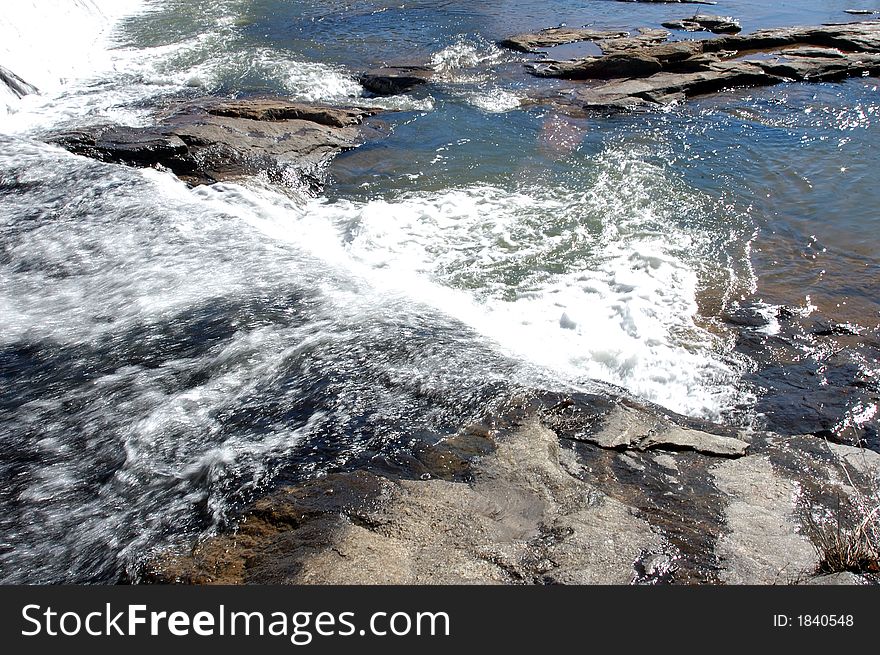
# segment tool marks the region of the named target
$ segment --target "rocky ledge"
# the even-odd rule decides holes
[[[207,584],[280,583],[500,584],[815,583],[858,584],[875,580],[871,559],[841,564],[828,549],[830,534],[848,535],[873,505],[880,478],[880,454],[809,437],[784,437],[769,433],[745,433],[668,414],[620,396],[540,394],[514,402],[507,414],[467,428],[416,454],[419,465],[409,478],[377,470],[340,472],[273,492],[246,509],[236,532],[208,538],[191,550],[163,554],[145,566],[143,581]]]
[[[600,33],[587,29],[558,28],[513,37],[501,43],[522,50],[534,51],[537,47],[577,41],[593,41],[602,51],[602,56],[563,61],[541,60],[525,64],[532,75],[585,81],[577,86],[541,95],[534,101],[551,103],[565,110],[574,111],[645,108],[667,105],[695,96],[718,92],[729,88],[763,86],[790,81],[827,81],[878,73],[880,69],[880,21],[867,21],[823,26],[769,29],[747,34],[734,34],[703,40],[668,41],[668,33],[654,29],[644,29],[635,35],[622,37],[615,33]]]
[[[498,42],[500,46],[523,52],[539,52],[541,48],[547,48],[570,43],[585,41],[605,41],[616,38],[624,38],[628,36],[628,32],[597,30],[589,28],[572,28],[562,27],[548,28],[535,33],[527,33],[516,35]]]
[[[230,181],[261,175],[277,185],[320,188],[323,167],[333,155],[358,145],[366,138],[361,126],[363,119],[377,111],[360,107],[344,108],[294,102],[272,96],[237,100],[204,99],[178,104],[150,127],[128,127],[112,125],[101,125],[47,135],[47,140],[72,152],[104,161],[140,167],[164,167],[191,185]]]

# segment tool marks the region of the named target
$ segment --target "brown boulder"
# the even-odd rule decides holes
[[[138,128],[119,126],[101,126],[49,135],[48,140],[73,152],[104,161],[140,167],[165,167],[188,183],[194,185],[241,179],[261,174],[284,186],[300,186],[304,182],[313,189],[321,187],[321,166],[333,155],[356,146],[363,140],[358,123],[373,112],[359,108],[342,108],[291,102],[277,98],[256,98],[236,101],[203,100],[181,106],[154,126]]]

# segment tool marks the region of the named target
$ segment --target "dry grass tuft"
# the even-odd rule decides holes
[[[859,509],[859,503],[847,502],[848,507],[842,508],[838,502],[838,510],[830,521],[819,523],[808,513],[809,535],[815,546],[819,559],[818,573],[852,572],[857,573],[880,573],[880,504],[869,508]]]
[[[860,574],[868,573],[875,574],[880,573],[880,484],[875,477],[866,484],[855,484],[846,462],[838,457],[838,463],[845,474],[850,488],[856,490],[850,495],[842,496],[838,493],[836,510],[830,518],[820,521],[807,511],[807,525],[810,537],[819,557],[818,573],[850,572]]]

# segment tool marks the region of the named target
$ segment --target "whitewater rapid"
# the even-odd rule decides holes
[[[456,317],[499,345],[505,352],[547,372],[540,383],[582,384],[593,378],[612,383],[676,411],[718,419],[724,410],[746,400],[736,389],[737,363],[726,355],[723,341],[696,324],[701,271],[698,254],[710,236],[692,227],[669,231],[663,227],[694,211],[687,205],[700,202],[683,191],[670,200],[667,193],[668,175],[630,153],[611,149],[599,161],[592,188],[511,190],[492,186],[471,186],[360,202],[308,200],[305,206],[291,208],[284,197],[264,189],[221,194],[221,203],[272,239],[308,241],[317,257],[330,258],[381,285],[391,281],[397,292]],[[145,3],[85,1],[70,3],[20,3],[3,17],[0,29],[6,37],[0,59],[52,99],[7,121],[7,129],[26,134],[56,121],[120,119],[132,123],[146,112],[129,108],[134,103],[174,89],[208,85],[214,70],[236,66],[235,52],[225,46],[217,62],[198,57],[174,70],[173,62],[188,50],[234,40],[234,16],[216,11],[211,30],[192,38],[142,51],[121,44],[111,28],[121,17],[150,9]],[[362,93],[355,81],[339,70],[317,63],[301,65],[265,50],[245,55],[281,80],[296,98],[327,101],[356,98]],[[463,39],[435,54],[432,63],[455,89],[470,81],[483,88],[490,79],[476,67],[498,63],[504,56],[494,45]],[[505,92],[490,88],[489,95],[463,91],[465,99],[492,112],[508,108]],[[98,102],[90,90],[98,80],[110,93]],[[148,88],[124,85],[133,78]]]
[[[8,99],[0,123],[0,229],[5,250],[0,271],[0,346],[10,385],[2,405],[3,479],[15,481],[2,490],[4,540],[13,546],[0,554],[3,581],[100,581],[135,572],[145,554],[227,526],[239,504],[294,466],[299,477],[403,451],[411,441],[454,431],[518,389],[594,390],[603,382],[680,413],[717,420],[753,399],[737,382],[747,364],[732,353],[728,335],[701,316],[702,294],[723,300],[755,284],[748,267],[748,232],[732,214],[724,234],[707,218],[727,211],[721,202],[691,188],[676,170],[662,163],[663,143],[608,142],[587,164],[577,160],[577,138],[554,156],[575,158],[568,175],[539,177],[526,168],[486,180],[475,174],[448,182],[456,167],[472,172],[496,156],[500,169],[510,169],[510,158],[469,137],[425,145],[415,136],[406,162],[384,189],[367,176],[356,194],[291,197],[258,183],[189,188],[166,171],[133,169],[78,157],[41,142],[50,130],[106,121],[136,125],[149,121],[153,102],[186,94],[223,93],[248,79],[299,99],[348,104],[366,100],[352,70],[245,41],[233,10],[241,3],[223,2],[179,33],[138,45],[133,33],[163,18],[161,3],[83,1],[75,3],[19,2],[0,19],[0,63],[37,87],[41,94]],[[511,57],[483,38],[462,34],[430,57],[441,76],[436,91],[375,101],[399,112],[382,117],[400,132],[419,129],[443,111],[475,125],[513,118],[520,92],[493,71]],[[539,150],[549,145],[530,127],[521,136]]]

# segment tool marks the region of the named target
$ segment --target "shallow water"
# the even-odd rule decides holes
[[[489,411],[516,389],[584,390],[606,382],[675,412],[736,424],[761,425],[759,390],[744,381],[757,364],[734,346],[738,334],[722,317],[738,302],[790,306],[856,325],[867,335],[878,331],[878,232],[878,88],[874,78],[723,94],[660,113],[574,119],[540,108],[517,110],[519,97],[550,82],[522,75],[524,56],[496,48],[494,41],[515,32],[560,24],[632,29],[691,14],[691,7],[610,2],[330,2],[156,1],[127,6],[128,19],[105,11],[113,4],[84,1],[46,20],[37,0],[5,15],[0,27],[22,38],[5,40],[0,65],[28,62],[43,96],[3,99],[0,127],[0,450],[0,580],[7,582],[111,581],[132,574],[151,551],[227,525],[243,501],[281,481],[364,464],[405,468],[410,444],[438,439]],[[139,125],[163,97],[268,92],[334,103],[382,102],[386,137],[336,158],[323,196],[290,197],[260,186],[221,185],[189,189],[166,173],[96,163],[39,143],[47,129],[108,120]],[[871,2],[730,2],[712,8],[738,17],[745,28],[852,20],[841,9],[871,7]],[[410,96],[368,101],[354,78],[372,64],[427,62],[440,70],[440,82]],[[876,407],[851,407],[859,421],[876,423]],[[863,358],[857,365],[873,380],[878,362]],[[71,20],[90,29],[63,30]],[[63,56],[73,46],[83,57]]]

